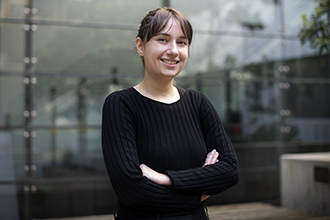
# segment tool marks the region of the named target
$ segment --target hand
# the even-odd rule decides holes
[[[219,154],[215,149],[213,150],[208,154],[202,167],[205,167],[207,165],[211,165],[217,162],[218,162],[218,158]]]
[[[203,194],[201,196],[201,202],[202,202],[209,198],[211,196]]]
[[[169,176],[165,175],[166,174],[159,173],[152,169],[146,165],[144,164],[142,164],[139,166],[142,172],[143,176],[148,178],[150,180],[158,184],[166,186],[170,186],[172,184],[170,179]]]
[[[202,167],[205,167],[207,165],[211,165],[217,162],[218,162],[218,158],[219,154],[215,149],[213,150],[208,154],[204,163]],[[209,195],[202,194],[201,197],[201,202],[202,202],[209,198],[211,196]]]

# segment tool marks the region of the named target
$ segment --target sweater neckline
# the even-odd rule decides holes
[[[183,96],[185,92],[185,90],[181,88],[175,86],[178,90],[180,98],[178,100],[171,103],[167,103],[156,100],[143,95],[139,92],[133,87],[132,87],[129,89],[135,92],[133,93],[135,93],[139,96],[143,98],[151,101],[157,103],[165,105],[173,105],[180,102],[181,101]]]

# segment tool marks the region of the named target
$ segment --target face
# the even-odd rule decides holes
[[[188,39],[185,37],[180,25],[176,20],[172,18],[168,23],[164,29],[154,36],[147,42],[144,44],[140,38],[136,38],[136,47],[139,55],[144,57],[145,71],[145,76],[150,77],[154,77],[172,79],[180,73],[184,67],[186,63],[188,55]]]

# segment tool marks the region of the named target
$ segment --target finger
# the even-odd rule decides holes
[[[205,160],[204,165],[204,166],[208,165],[211,161],[213,156],[211,155],[214,154],[214,150],[209,153],[208,154]]]
[[[142,172],[143,176],[148,176],[148,175],[151,171],[152,169],[147,166],[148,165],[142,164],[139,166]]]
[[[215,150],[212,151],[208,154],[205,162],[203,166],[210,165],[216,163],[218,160],[219,153]]]
[[[217,162],[219,154],[218,152],[214,152],[212,155],[211,159],[209,163],[209,164],[213,164]]]
[[[217,154],[216,150],[212,150],[207,156],[203,166],[204,166],[215,163],[215,159],[216,160],[218,156],[218,152]]]
[[[142,164],[139,166],[141,170],[145,169],[146,167],[146,165],[144,164]]]

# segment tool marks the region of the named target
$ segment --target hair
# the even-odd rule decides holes
[[[184,15],[179,11],[175,9],[167,7],[161,7],[151,11],[141,20],[139,29],[137,37],[138,37],[144,42],[142,43],[147,43],[150,39],[165,28],[171,18],[177,20],[181,27],[183,33],[186,38],[187,36],[188,42],[188,46],[190,46],[192,41],[193,31],[192,27],[189,21],[185,15]],[[143,60],[143,64],[144,64],[144,60],[142,59]]]

